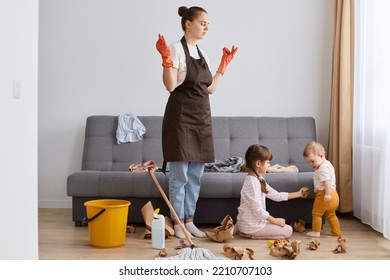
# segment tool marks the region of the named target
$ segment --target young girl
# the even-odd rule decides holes
[[[307,144],[303,152],[303,156],[310,166],[315,169],[313,177],[314,186],[314,190],[316,194],[312,210],[312,231],[308,232],[307,235],[313,237],[320,237],[320,233],[322,225],[322,216],[325,216],[330,225],[332,235],[336,236],[340,236],[341,234],[340,224],[335,212],[339,205],[339,197],[336,188],[336,178],[334,168],[330,161],[326,159],[324,146],[318,142],[312,142]]]
[[[247,150],[245,156],[246,166],[249,171],[242,188],[241,193],[240,205],[238,209],[237,226],[240,236],[256,239],[278,239],[289,238],[292,234],[293,230],[291,226],[285,224],[285,219],[271,216],[266,209],[266,198],[276,201],[281,201],[308,196],[308,189],[304,187],[298,191],[290,193],[284,192],[278,192],[267,184],[261,174],[265,174],[272,158],[272,153],[267,147],[257,144],[253,144]]]

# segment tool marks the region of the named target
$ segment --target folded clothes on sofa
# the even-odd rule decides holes
[[[243,158],[235,156],[224,159],[220,160],[216,160],[215,162],[211,163],[207,163],[206,162],[204,171],[207,172],[225,172],[232,173],[241,172],[241,167],[245,162]]]
[[[294,165],[290,165],[286,167],[282,166],[278,164],[276,164],[271,166],[267,169],[267,173],[297,173],[299,172],[298,168]]]

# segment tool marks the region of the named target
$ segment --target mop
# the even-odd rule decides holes
[[[174,217],[176,222],[180,227],[184,234],[190,246],[179,250],[176,256],[171,257],[167,258],[163,258],[161,259],[180,260],[225,260],[229,258],[223,257],[216,257],[212,252],[207,249],[201,248],[196,247],[184,226],[173,207],[157,179],[155,175],[153,170],[149,169],[149,173],[153,179],[158,189]],[[162,258],[157,258],[160,259]]]

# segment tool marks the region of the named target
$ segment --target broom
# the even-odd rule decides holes
[[[201,248],[196,247],[193,242],[184,226],[173,207],[157,179],[152,169],[149,169],[149,173],[153,179],[158,189],[170,210],[174,217],[176,222],[180,227],[189,243],[190,247],[183,248],[179,250],[176,256],[168,258],[164,258],[164,259],[187,260],[210,260],[225,259],[229,259],[224,257],[216,257],[212,252],[207,249]]]

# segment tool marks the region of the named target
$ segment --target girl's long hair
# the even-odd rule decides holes
[[[258,160],[262,161],[260,162],[264,162],[267,160],[272,160],[272,152],[266,147],[262,145],[258,144],[252,144],[247,150],[245,156],[246,168],[252,171],[260,181],[261,189],[263,193],[269,193],[266,189],[266,184],[265,180],[260,178],[260,176],[257,172],[255,166],[255,162]]]

